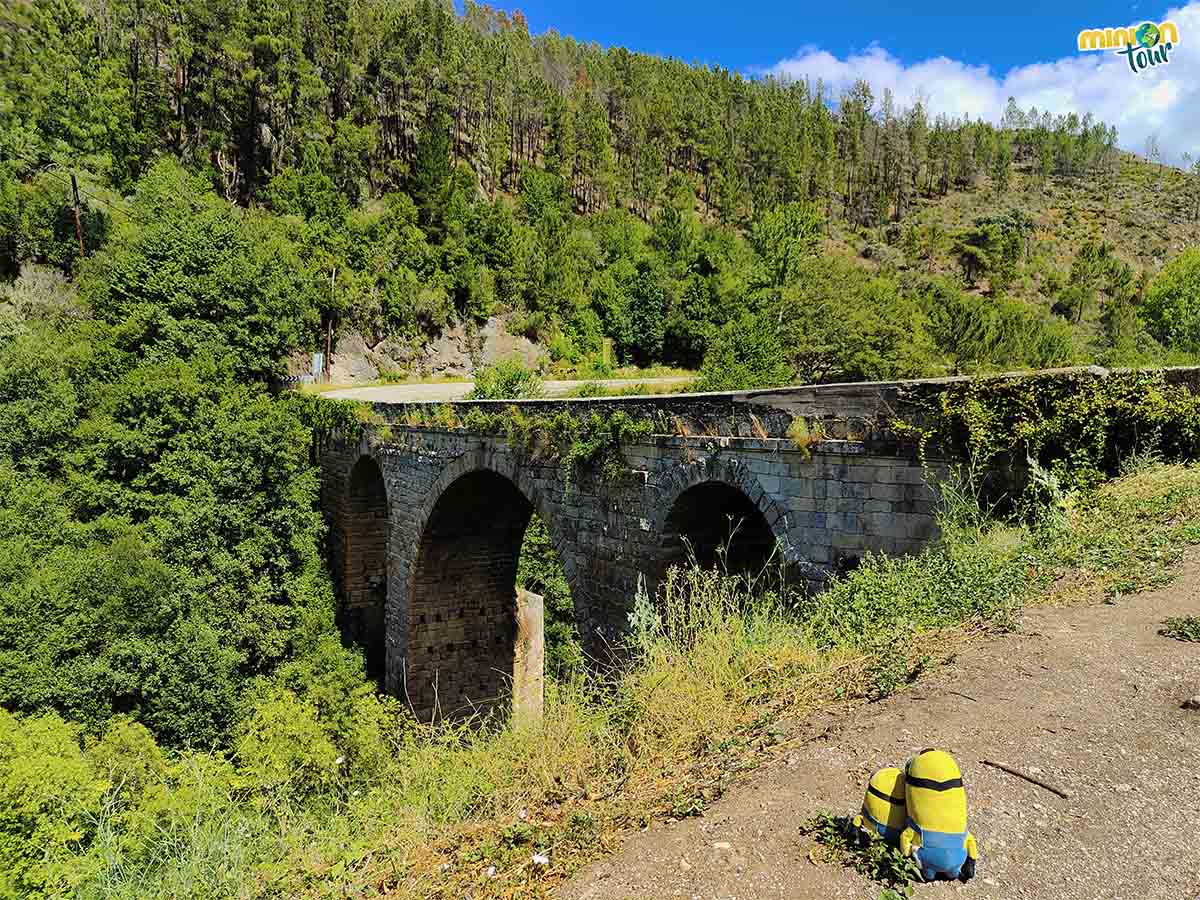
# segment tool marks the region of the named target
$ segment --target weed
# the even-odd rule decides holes
[[[920,871],[915,861],[905,855],[878,835],[867,835],[854,829],[848,818],[834,815],[827,811],[820,811],[801,828],[803,833],[812,837],[817,844],[826,849],[828,860],[852,867],[862,875],[904,897],[911,896],[912,885],[921,880]]]
[[[1167,637],[1186,642],[1200,642],[1200,617],[1196,616],[1185,616],[1167,618],[1163,623],[1164,627],[1159,630],[1159,634]]]
[[[883,699],[895,693],[903,687],[915,683],[931,664],[931,657],[927,654],[923,654],[911,664],[905,652],[910,640],[901,639],[898,635],[897,639],[888,641],[872,654],[872,662],[865,671],[864,676],[867,683],[867,699],[874,701]]]
[[[796,448],[802,451],[807,459],[810,455],[812,446],[825,438],[822,422],[816,421],[811,428],[805,416],[796,416],[789,425],[787,432],[788,437]]]

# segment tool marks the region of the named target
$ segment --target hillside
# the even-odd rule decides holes
[[[1199,177],[1120,153],[1115,129],[1084,111],[1054,114],[1011,104],[999,123],[949,118],[859,83],[836,98],[818,84],[762,78],[585,44],[468,1],[460,17],[449,0],[13,0],[0,7],[0,897],[177,898],[541,896],[578,866],[611,850],[615,836],[660,818],[696,815],[771,743],[774,725],[826,702],[884,696],[921,673],[926,635],[987,622],[1003,628],[1021,603],[1081,583],[1106,596],[1151,584],[1200,536],[1199,398],[1155,371],[1102,379],[959,383],[931,420],[982,468],[994,456],[1039,464],[1013,520],[997,521],[951,484],[938,545],[919,555],[867,557],[820,595],[685,565],[658,597],[627,597],[638,623],[624,668],[596,670],[577,639],[575,608],[548,522],[529,519],[513,581],[546,598],[547,708],[540,728],[514,729],[503,717],[427,724],[368,675],[362,652],[340,630],[316,457],[331,434],[359,435],[372,410],[278,385],[332,343],[337,377],[390,380],[475,373],[492,400],[524,395],[549,378],[697,374],[696,387],[713,390],[1056,366],[1076,362],[1153,366],[1200,357]],[[620,481],[604,498],[617,516],[633,479],[622,445],[655,427],[625,414],[518,416],[500,403],[483,420],[514,443],[560,455],[564,504],[577,468]],[[802,456],[820,432],[788,428]],[[426,406],[433,422],[462,424],[452,410]]]
[[[1063,285],[1051,276],[1069,273],[1071,262],[1080,245],[1089,238],[1107,243],[1117,258],[1150,275],[1186,249],[1200,244],[1200,219],[1197,215],[1200,196],[1195,177],[1177,168],[1148,162],[1135,154],[1121,152],[1111,173],[1087,178],[1041,175],[1028,162],[1013,165],[1006,188],[998,189],[994,178],[981,178],[976,188],[938,196],[922,196],[913,210],[896,223],[889,222],[874,229],[838,228],[830,250],[867,258],[881,245],[888,246],[871,267],[876,271],[911,269],[961,278],[961,268],[946,243],[937,249],[931,263],[920,243],[920,229],[935,226],[948,236],[967,229],[978,219],[1013,209],[1030,219],[1033,228],[1020,276],[1006,290],[1011,296],[1050,308]]]
[[[197,1],[177,23],[159,7],[117,2],[106,19],[79,3],[21,0],[1,13],[0,90],[8,126],[0,143],[0,220],[6,223],[0,266],[10,280],[29,264],[54,267],[71,281],[95,267],[81,262],[73,224],[71,176],[80,181],[84,254],[101,256],[143,242],[163,203],[176,210],[230,206],[229,217],[288,256],[296,302],[287,330],[293,371],[332,336],[354,373],[386,377],[459,372],[477,365],[488,330],[532,361],[531,339],[555,373],[605,376],[613,365],[705,367],[705,386],[892,377],[1082,362],[1153,363],[1200,350],[1141,302],[1147,280],[1195,239],[1200,175],[1142,163],[1116,149],[1117,131],[1084,111],[1056,116],[1011,102],[1000,123],[949,119],[917,103],[907,109],[863,82],[835,98],[818,84],[762,78],[585,44],[552,32],[531,37],[523,19],[470,3],[459,17],[448,3],[274,4],[268,17],[237,1],[212,9]],[[949,326],[966,318],[991,321],[987,334],[964,334]],[[842,268],[841,257],[865,254],[872,279]],[[288,352],[260,362],[277,376]],[[57,85],[77,83],[97,89],[65,93]],[[823,234],[843,253],[821,254]]]

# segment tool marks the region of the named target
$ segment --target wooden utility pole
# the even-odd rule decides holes
[[[328,383],[330,379],[331,367],[332,321],[333,315],[331,310],[327,317],[326,328],[326,332],[325,353],[323,361],[323,373],[325,382]],[[336,281],[336,265],[331,270],[331,306],[332,304]]]
[[[331,345],[332,329],[332,314],[327,319],[327,323],[325,347],[325,353],[323,361],[323,373],[325,382],[328,383],[330,376],[331,363],[330,362]]]
[[[81,224],[79,195],[76,177],[73,171],[71,174],[71,183],[73,194],[73,207],[75,228],[78,240],[80,257],[85,257],[85,251]]]

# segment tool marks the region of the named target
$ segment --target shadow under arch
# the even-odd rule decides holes
[[[686,563],[692,555],[703,569],[719,564],[731,574],[758,574],[770,566],[785,568],[794,561],[783,512],[763,490],[753,474],[733,461],[727,461],[718,472],[705,465],[688,465],[676,477],[673,490],[664,498],[654,525],[658,540],[657,579],[661,579],[672,565]]]
[[[516,628],[516,577],[523,539],[532,514],[541,511],[540,497],[516,467],[483,452],[465,454],[446,468],[430,490],[426,504],[416,513],[418,542],[412,552],[408,580],[406,643],[402,669],[398,673],[398,692],[420,719],[452,718],[490,709],[508,698],[514,671]],[[552,517],[541,514],[570,585],[574,589],[573,574]]]
[[[382,685],[386,674],[385,620],[387,601],[389,522],[389,509],[386,486],[379,462],[365,454],[356,461],[349,475],[346,513],[342,518],[341,579],[341,601],[337,610],[337,623],[345,641],[360,648],[363,653],[368,677]]]

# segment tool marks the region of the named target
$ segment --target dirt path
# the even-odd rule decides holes
[[[445,402],[462,399],[473,387],[473,381],[458,382],[399,384],[378,386],[342,388],[326,392],[324,396],[335,399],[354,399],[375,402]],[[649,387],[670,387],[691,381],[691,377],[664,377],[660,378],[600,380],[596,382],[616,393],[621,389],[643,384]],[[544,381],[543,386],[544,395],[550,397],[560,397],[570,393],[588,381]]]
[[[876,898],[880,888],[841,866],[809,862],[810,841],[798,833],[801,825],[819,808],[851,813],[860,805],[868,773],[931,745],[951,750],[964,770],[972,829],[980,843],[978,878],[966,885],[942,882],[916,887],[914,897],[1043,898],[1060,900],[1196,900],[1200,897],[1200,712],[1181,709],[1181,701],[1200,693],[1200,646],[1160,637],[1156,631],[1167,616],[1200,614],[1200,553],[1193,553],[1173,585],[1110,605],[1028,611],[1017,634],[986,639],[964,650],[955,662],[899,696],[840,715],[821,715],[804,724],[809,735],[830,728],[824,738],[801,742],[707,811],[703,817],[655,826],[629,839],[623,850],[583,872],[558,892],[565,899],[693,897],[697,900],[757,900],[769,898]],[[1069,791],[1069,801],[980,763],[985,758],[1019,767]]]

